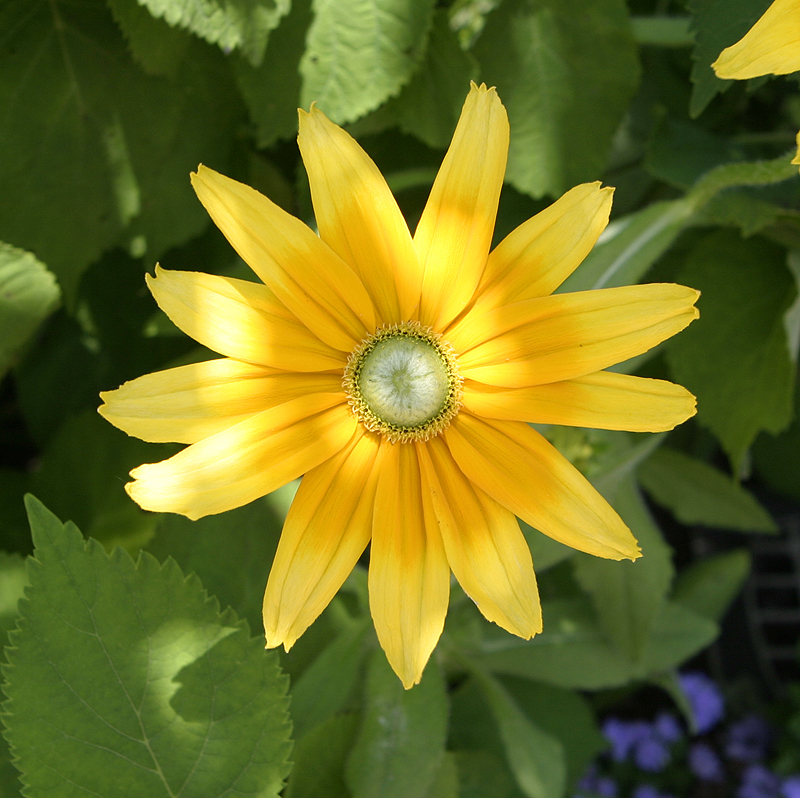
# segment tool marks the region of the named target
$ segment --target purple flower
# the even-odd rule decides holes
[[[743,774],[742,782],[736,794],[737,798],[780,798],[779,790],[781,786],[780,778],[763,766],[758,764],[748,765]]]
[[[780,788],[780,794],[785,798],[800,798],[800,774],[794,774],[784,779],[784,780]]]
[[[635,788],[632,794],[632,798],[661,798],[661,796],[657,789],[653,786],[648,784],[642,784]]]
[[[651,733],[647,736],[637,742],[634,747],[634,760],[637,766],[641,769],[650,772],[659,772],[667,765],[670,759],[669,751],[663,741],[653,734],[651,728]]]
[[[724,776],[724,771],[722,763],[715,751],[708,744],[701,742],[697,742],[690,747],[688,757],[690,769],[695,776],[704,781],[719,782],[723,780]]]
[[[679,681],[691,707],[698,735],[703,734],[711,730],[724,716],[724,704],[722,696],[715,683],[703,673],[697,672],[679,674]]]
[[[631,798],[672,798],[672,796],[660,793],[655,787],[649,784],[641,784],[636,787],[631,794]]]
[[[611,745],[611,756],[614,761],[621,762],[628,758],[637,743],[649,736],[650,732],[649,724],[643,721],[627,721],[614,717],[608,717],[603,724],[602,732]]]
[[[653,724],[656,735],[662,740],[667,743],[677,742],[683,735],[683,730],[677,718],[672,713],[662,712],[657,715]]]
[[[577,788],[578,792],[574,798],[581,798],[583,793],[589,793],[607,798],[614,798],[617,794],[617,784],[611,777],[599,775],[596,764],[592,764],[578,783]]]
[[[754,763],[763,759],[766,755],[771,739],[771,732],[769,726],[764,719],[756,715],[750,715],[731,725],[728,730],[725,745],[725,752],[728,758],[747,763]]]

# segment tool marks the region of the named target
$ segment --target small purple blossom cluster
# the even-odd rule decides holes
[[[724,725],[725,711],[723,696],[714,681],[703,673],[684,673],[678,678],[691,715],[690,732],[671,712],[660,712],[652,721],[629,720],[609,715],[602,724],[602,731],[610,747],[588,770],[577,786],[574,798],[670,798],[699,795],[728,796],[735,798],[800,798],[800,774],[779,776],[765,765],[773,737],[769,724],[759,716],[753,714]]]

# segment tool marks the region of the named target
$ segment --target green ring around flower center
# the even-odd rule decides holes
[[[405,322],[377,330],[354,350],[345,369],[343,384],[354,412],[369,430],[381,433],[394,442],[426,440],[444,430],[461,407],[461,380],[454,351],[439,335],[415,322]]]

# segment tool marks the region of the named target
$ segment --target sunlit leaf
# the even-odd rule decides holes
[[[639,68],[636,48],[629,25],[626,4],[621,0],[596,0],[590,4],[579,0],[544,0],[533,5],[523,0],[508,0],[487,16],[485,28],[473,50],[481,66],[481,79],[496,87],[506,106],[512,131],[507,178],[515,187],[534,196],[559,195],[577,183],[599,178],[608,157],[612,138],[639,80]]]
[[[162,565],[145,553],[135,562],[119,548],[109,556],[97,542],[85,541],[73,524],[64,525],[33,497],[28,498],[28,511],[36,549],[29,566],[30,586],[21,605],[21,622],[7,651],[5,721],[16,764],[29,794],[73,798],[93,794],[109,798],[212,797],[226,795],[277,796],[288,770],[287,680],[279,674],[276,655],[265,652],[260,638],[250,638],[247,627],[229,610],[220,615],[218,603],[208,597],[196,577],[185,578],[173,560]]]
[[[433,14],[433,0],[312,0],[314,18],[308,33],[306,50],[300,63],[300,71],[302,76],[301,107],[308,108],[313,101],[336,123],[353,121],[376,108],[399,91],[409,80],[419,65],[424,52]]]

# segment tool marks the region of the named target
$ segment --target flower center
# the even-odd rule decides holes
[[[405,322],[377,330],[354,350],[345,369],[343,384],[355,413],[369,430],[382,433],[393,442],[426,440],[444,430],[461,407],[461,380],[454,351],[439,335],[415,322]]]

